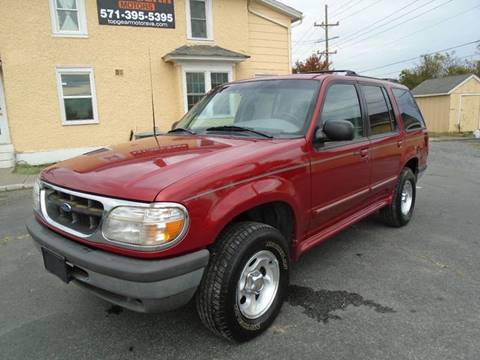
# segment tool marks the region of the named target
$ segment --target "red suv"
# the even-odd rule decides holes
[[[26,223],[35,243],[42,251],[45,268],[67,283],[71,281],[110,302],[135,311],[148,312],[167,310],[182,306],[194,298],[202,322],[217,335],[244,342],[264,331],[276,317],[286,296],[291,261],[297,261],[302,254],[339,231],[379,210],[387,224],[396,227],[406,225],[413,216],[417,179],[427,167],[428,137],[421,114],[409,90],[398,83],[359,76],[352,72],[327,72],[241,81],[219,86],[197,103],[169,133],[116,146],[106,147],[54,165],[43,171],[33,191],[34,217]]]

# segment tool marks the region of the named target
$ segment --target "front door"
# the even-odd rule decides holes
[[[314,233],[323,229],[354,212],[365,205],[370,193],[370,181],[369,142],[364,124],[364,117],[361,110],[359,92],[355,83],[346,81],[331,83],[328,87],[318,122],[319,128],[327,121],[347,120],[354,125],[355,137],[352,141],[329,142],[316,146],[311,154],[311,171],[312,187],[311,191],[312,211],[310,231]]]
[[[8,129],[8,127],[6,109],[3,84],[3,80],[2,75],[0,70],[0,144],[8,144],[10,143],[10,139]]]

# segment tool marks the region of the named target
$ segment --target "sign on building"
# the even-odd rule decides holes
[[[99,24],[104,25],[127,26],[162,28],[175,28],[174,4],[174,0],[97,0],[97,5]]]

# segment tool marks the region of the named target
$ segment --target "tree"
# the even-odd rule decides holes
[[[455,52],[441,54],[442,53],[438,53],[431,55],[422,55],[420,64],[419,64],[410,69],[406,69],[402,70],[399,76],[400,83],[404,84],[411,89],[428,79],[443,77],[451,75],[455,75],[472,73],[480,75],[480,61],[474,61],[462,60],[455,55]],[[478,51],[480,51],[480,47],[478,47]]]
[[[320,71],[325,70],[329,70],[329,64],[327,64],[322,55],[318,55],[314,53],[309,57],[303,61],[297,60],[292,70],[293,73],[304,73]]]

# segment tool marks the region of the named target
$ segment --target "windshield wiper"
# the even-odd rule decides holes
[[[193,131],[189,129],[178,127],[180,128],[176,128],[169,131],[166,133],[168,133],[185,132],[191,134],[191,135],[195,135],[197,134]]]
[[[205,130],[208,131],[219,131],[240,132],[249,132],[267,138],[273,138],[273,136],[264,133],[248,128],[239,126],[231,125],[223,125],[225,126],[220,126],[210,127]]]

